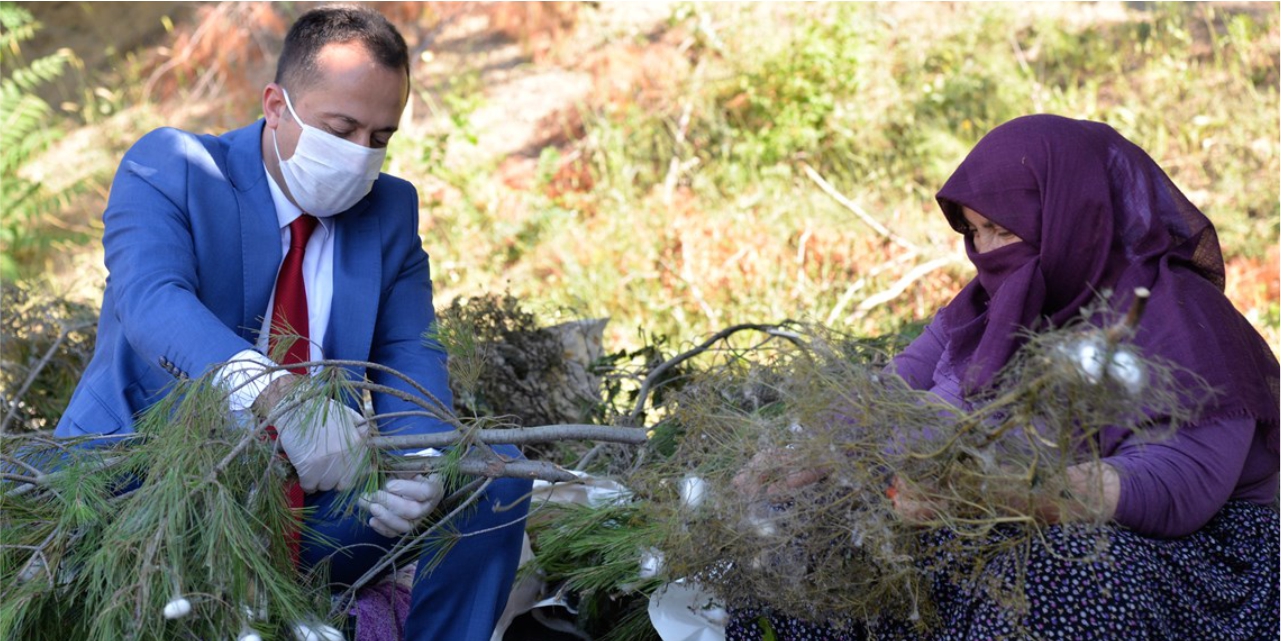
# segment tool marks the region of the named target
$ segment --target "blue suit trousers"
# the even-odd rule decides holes
[[[450,529],[459,536],[455,543],[441,551],[430,545],[417,559],[418,569],[411,595],[411,608],[405,625],[406,641],[488,641],[506,605],[519,562],[532,482],[525,479],[495,479],[472,509],[463,512]],[[329,560],[331,581],[337,590],[351,584],[384,558],[397,541],[382,536],[367,526],[368,515],[359,510],[344,510],[338,504],[338,492],[324,492],[308,495],[306,505],[311,509],[307,525],[317,536],[304,539],[301,562],[307,567]]]

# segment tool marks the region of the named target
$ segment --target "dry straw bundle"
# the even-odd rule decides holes
[[[977,581],[987,563],[1012,564],[1017,578],[1030,546],[1047,545],[1041,534],[1054,521],[1098,537],[1095,552],[1081,562],[1098,562],[1108,543],[1099,510],[1102,487],[1069,490],[1069,469],[1099,461],[1097,438],[1103,430],[1132,430],[1142,439],[1160,439],[1196,415],[1197,401],[1209,391],[1178,386],[1173,364],[1144,358],[1129,341],[1141,308],[1117,323],[1098,322],[1116,314],[1094,309],[1090,322],[1033,335],[1000,375],[991,393],[968,408],[955,408],[885,372],[886,354],[875,345],[812,327],[800,328],[788,343],[724,354],[693,375],[655,433],[677,436],[671,450],[659,452],[666,438],[651,439],[651,455],[624,482],[636,492],[631,505],[603,508],[626,514],[627,528],[605,518],[606,528],[581,528],[600,513],[575,509],[541,516],[552,536],[593,531],[595,549],[607,551],[582,587],[601,587],[604,566],[619,568],[622,557],[662,556],[659,579],[694,579],[731,606],[757,606],[819,622],[840,624],[888,616],[925,627],[931,625],[931,580]],[[984,579],[979,586],[1012,608],[1023,607],[1021,580],[1002,583]],[[633,563],[615,577],[620,586],[647,575]],[[545,565],[563,573],[563,559],[546,559]]]

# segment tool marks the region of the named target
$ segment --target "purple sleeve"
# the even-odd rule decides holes
[[[887,369],[903,378],[912,389],[929,390],[933,385],[933,376],[937,365],[944,351],[945,344],[942,338],[941,314],[937,314],[921,335],[893,359]]]
[[[1212,420],[1180,429],[1178,433],[1163,441],[1144,443],[1139,439],[1129,439],[1112,455],[1103,460],[1118,469],[1121,486],[1115,521],[1142,534],[1159,537],[1177,537],[1192,533],[1208,522],[1230,498],[1242,473],[1256,429],[1256,422],[1250,418]]]

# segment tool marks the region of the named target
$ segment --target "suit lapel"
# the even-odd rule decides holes
[[[351,209],[337,216],[333,273],[333,301],[324,348],[327,358],[367,360],[375,325],[382,278],[382,255],[378,215],[368,207],[368,199],[364,199]]]
[[[333,302],[324,347],[326,358],[367,359],[372,340],[381,285],[382,254],[378,216],[369,206],[370,198],[365,198],[348,210],[336,216],[333,274]],[[256,341],[282,258],[279,225],[262,158],[261,137],[264,125],[261,121],[227,135],[231,138],[227,172],[237,190],[237,201],[240,211],[245,306],[242,333],[251,342]]]
[[[228,173],[237,190],[237,202],[240,212],[244,298],[241,333],[252,342],[256,342],[273,288],[277,270],[282,259],[278,219],[268,184],[260,147],[263,124],[261,120],[254,124],[232,133],[232,140],[228,162]]]

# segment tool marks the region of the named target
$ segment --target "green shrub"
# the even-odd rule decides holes
[[[0,131],[0,201],[3,205],[3,218],[0,222],[0,278],[8,279],[38,269],[42,253],[49,249],[51,237],[38,231],[44,219],[66,203],[82,187],[78,185],[55,192],[23,173],[23,167],[62,135],[62,128],[55,126],[55,115],[49,104],[36,93],[41,86],[58,78],[68,66],[77,60],[68,48],[26,63],[20,56],[20,44],[33,36],[41,25],[24,9],[7,3],[0,6],[0,63],[4,73],[0,81],[0,117],[4,118]]]

